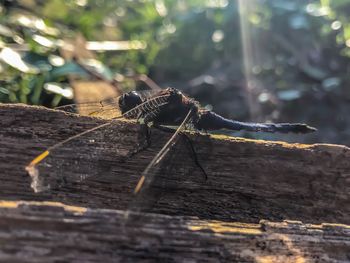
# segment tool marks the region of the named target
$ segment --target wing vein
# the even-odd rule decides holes
[[[177,136],[180,132],[187,122],[191,117],[193,110],[194,109],[191,109],[186,116],[180,125],[172,136],[168,141],[157,154],[147,166],[143,172],[139,181],[136,187],[135,186],[134,194],[138,194],[144,184],[146,187],[150,184],[153,179],[153,175],[148,176],[149,172],[152,168],[154,166],[159,163],[170,149],[175,142],[177,138]]]

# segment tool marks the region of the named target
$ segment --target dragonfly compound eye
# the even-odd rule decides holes
[[[133,91],[131,92],[129,92],[122,95],[119,100],[119,106],[122,113],[124,113],[132,109],[143,102],[140,96],[137,92]]]

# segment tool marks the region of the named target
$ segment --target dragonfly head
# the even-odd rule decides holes
[[[122,113],[124,113],[130,110],[143,102],[140,96],[137,92],[133,91],[132,91],[122,95],[119,99],[119,107]]]

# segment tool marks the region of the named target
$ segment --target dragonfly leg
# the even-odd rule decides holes
[[[180,132],[180,134],[185,141],[186,143],[189,147],[190,151],[190,155],[196,165],[201,171],[203,175],[205,180],[209,179],[208,178],[208,176],[204,169],[200,163],[196,152],[194,148],[192,140],[186,134],[182,132]],[[154,125],[154,127],[160,130],[165,132],[172,133],[174,132],[174,129],[158,125]]]
[[[208,178],[208,176],[206,172],[200,163],[198,159],[198,156],[194,148],[192,140],[184,133],[181,133],[182,136],[185,140],[190,149],[191,154],[190,155],[192,158],[197,167],[200,169],[203,175],[205,180],[209,179]]]
[[[159,125],[153,125],[153,127],[161,131],[169,133],[173,133],[177,130],[175,129]]]
[[[128,154],[127,158],[130,158],[139,153],[145,150],[151,146],[151,132],[147,124],[140,124],[141,130],[141,142],[139,143],[138,144],[137,148],[132,151],[132,152]]]

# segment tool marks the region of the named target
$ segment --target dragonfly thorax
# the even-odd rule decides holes
[[[167,95],[168,97],[167,104],[161,107],[161,109],[154,118],[154,122],[161,125],[179,125],[185,118],[189,111],[193,111],[193,113],[198,112],[198,103],[194,100],[186,96],[180,91],[174,88],[168,88],[159,93],[162,95]]]

